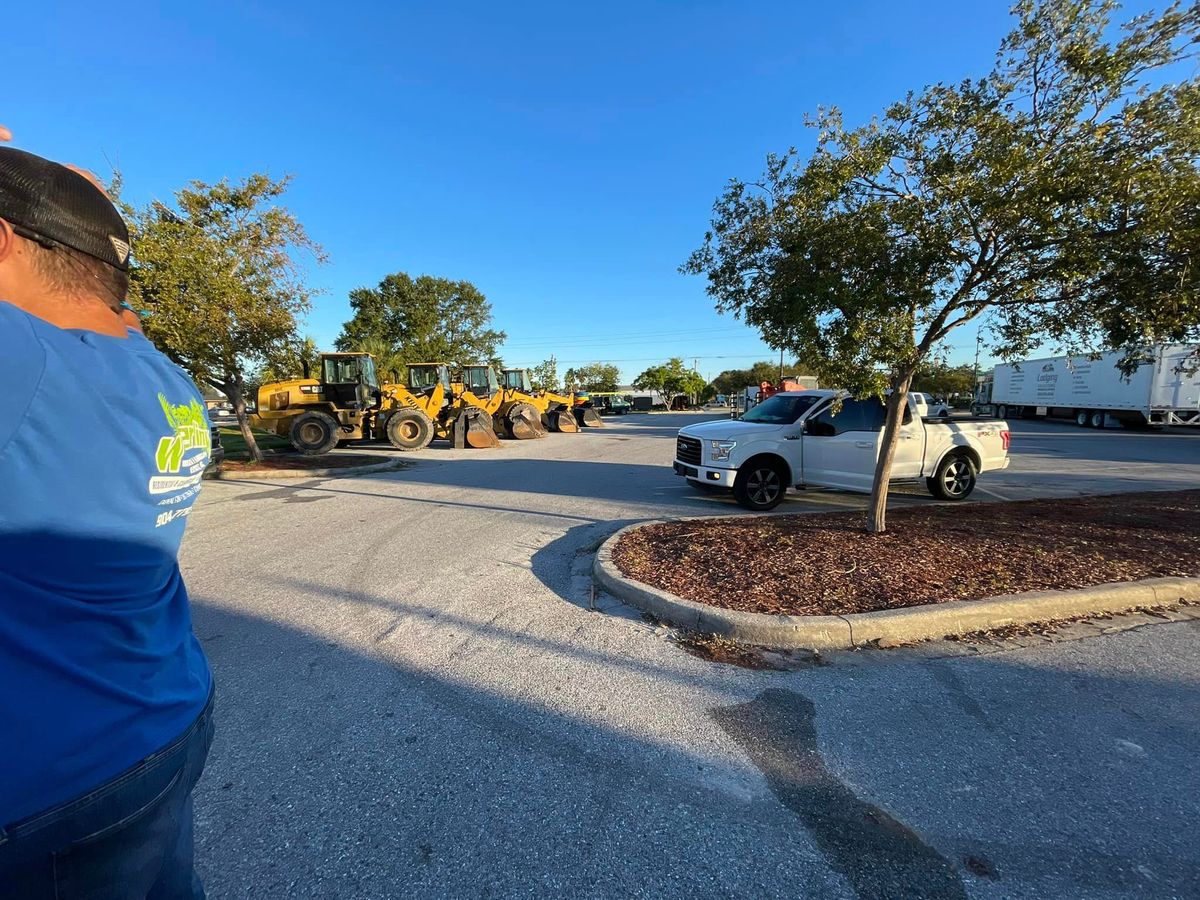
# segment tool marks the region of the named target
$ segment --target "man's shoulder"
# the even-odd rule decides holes
[[[37,334],[32,317],[27,312],[12,304],[0,299],[0,366],[10,357],[38,358],[44,362],[46,354]]]
[[[4,388],[0,393],[0,453],[5,448],[25,417],[44,375],[46,367],[47,354],[27,313],[10,304],[0,300],[0,383]]]
[[[138,339],[146,344],[149,350],[144,352],[154,360],[154,367],[160,379],[162,387],[173,395],[172,402],[186,402],[191,406],[195,406],[203,412],[203,418],[207,421],[207,411],[205,407],[203,393],[191,375],[139,334]]]

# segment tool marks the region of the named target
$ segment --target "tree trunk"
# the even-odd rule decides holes
[[[887,398],[885,422],[875,469],[868,513],[867,530],[871,533],[883,533],[886,529],[886,508],[892,464],[899,437],[899,430],[907,403],[908,390],[915,374],[915,368],[895,374],[892,380],[891,391]]]
[[[250,460],[255,463],[260,462],[264,459],[264,455],[258,444],[249,424],[241,376],[236,374],[228,377],[219,387],[228,397],[233,405],[238,421],[240,432],[246,445]]]

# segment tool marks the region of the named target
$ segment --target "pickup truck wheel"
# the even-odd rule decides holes
[[[734,482],[733,493],[740,506],[756,511],[766,511],[774,508],[782,502],[786,493],[786,477],[782,469],[778,464],[768,461],[748,463],[739,470]]]
[[[927,478],[927,488],[935,498],[948,501],[963,500],[972,493],[976,482],[976,472],[974,464],[970,458],[964,455],[953,454],[944,458],[939,464],[933,476]]]

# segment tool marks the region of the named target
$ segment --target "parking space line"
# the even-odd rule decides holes
[[[1012,499],[992,490],[983,488],[976,485],[975,491],[982,493],[999,500],[1008,502]]]

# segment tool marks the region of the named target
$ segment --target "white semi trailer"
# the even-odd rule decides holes
[[[1103,353],[1098,358],[1061,356],[997,365],[990,379],[982,378],[973,408],[976,413],[1006,418],[1037,417],[1069,417],[1082,427],[1101,428],[1112,422],[1128,426],[1200,426],[1200,346],[1164,345],[1147,349],[1145,359],[1127,379],[1116,365],[1125,355],[1120,352]]]

